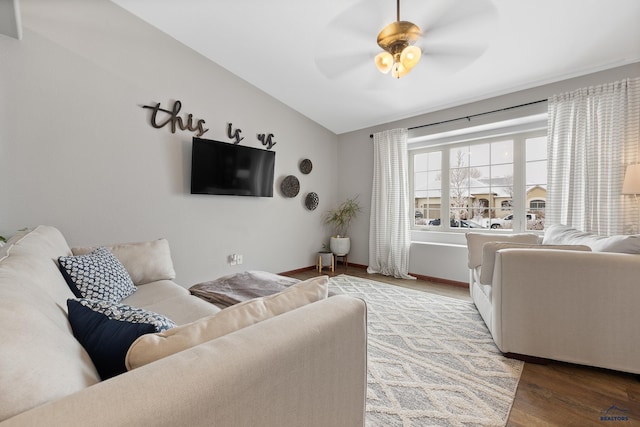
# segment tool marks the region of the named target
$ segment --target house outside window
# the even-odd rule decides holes
[[[492,136],[419,148],[410,150],[411,184],[416,212],[413,230],[456,232],[471,230],[506,231],[543,230],[546,193],[547,163],[546,142],[546,130],[537,130],[497,136]]]

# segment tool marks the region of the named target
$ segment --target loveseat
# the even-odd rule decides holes
[[[299,283],[276,295],[250,301],[223,310],[196,297],[173,281],[175,276],[167,240],[109,246],[107,251],[80,247],[73,252],[59,230],[49,226],[39,226],[10,240],[0,251],[0,426],[128,426],[132,425],[175,426],[363,426],[366,385],[366,308],[362,300],[342,295],[327,298],[327,276]],[[115,270],[132,280],[133,293],[112,304],[118,308],[100,312],[79,303],[78,290],[66,282],[77,279],[76,262],[94,261],[96,252],[117,259]],[[91,336],[93,325],[108,325],[103,331],[136,331],[135,348],[139,357],[130,359],[134,346],[126,350],[125,372],[100,371],[96,364],[118,362],[121,355],[100,358],[96,351],[115,349],[115,335]],[[129,320],[116,317],[138,310],[164,321]]]
[[[639,374],[640,368],[640,236],[601,236],[584,232],[562,225],[551,225],[542,236],[524,233],[515,234],[467,233],[471,295],[497,346],[502,352],[515,357],[530,356],[540,361],[549,359]]]

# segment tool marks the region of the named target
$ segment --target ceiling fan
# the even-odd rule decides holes
[[[380,79],[376,69],[387,73],[391,71],[393,77],[400,78],[415,68],[414,73],[425,75],[441,72],[452,73],[471,63],[483,53],[496,26],[498,16],[497,11],[491,0],[405,0],[403,15],[408,21],[400,21],[400,1],[396,0],[396,21],[390,19],[389,0],[360,0],[334,18],[319,35],[316,45],[315,60],[318,70],[329,79],[349,78],[364,80]],[[420,67],[414,67],[421,61]]]
[[[400,20],[400,0],[397,0],[397,20],[389,24],[382,29],[378,35],[377,40],[378,45],[384,50],[375,57],[375,64],[379,71],[385,74],[392,70],[392,74],[394,78],[399,78],[405,75],[412,70],[415,65],[420,61],[422,50],[413,44],[423,35],[420,28],[412,22]]]

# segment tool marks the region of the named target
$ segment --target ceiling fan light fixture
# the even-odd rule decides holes
[[[384,73],[388,72],[387,66],[392,69],[392,74],[394,78],[399,78],[405,75],[420,61],[421,55],[421,49],[413,45],[420,37],[422,33],[418,26],[410,22],[400,20],[400,4],[399,0],[397,2],[397,21],[385,26],[378,35],[377,40],[378,45],[385,51],[375,56],[375,62],[378,69]]]
[[[375,63],[379,71],[384,74],[388,73],[391,69],[394,63],[393,56],[388,52],[384,51],[379,53],[375,58]]]

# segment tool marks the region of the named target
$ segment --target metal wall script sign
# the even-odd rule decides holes
[[[171,133],[176,133],[176,127],[178,127],[182,130],[188,130],[194,132],[198,132],[196,136],[201,136],[209,130],[204,128],[205,120],[199,118],[194,126],[193,119],[193,115],[188,113],[186,122],[178,115],[181,109],[181,101],[176,100],[171,110],[164,109],[160,107],[161,103],[158,103],[154,106],[143,105],[142,108],[151,109],[152,113],[150,121],[152,126],[159,129],[169,124],[171,127]],[[158,115],[159,111],[167,115],[159,120]]]
[[[142,108],[151,110],[152,112],[150,119],[150,123],[152,127],[159,129],[169,125],[172,133],[175,133],[177,129],[185,131],[196,132],[195,136],[200,137],[210,129],[204,127],[205,123],[205,119],[194,119],[193,114],[188,114],[184,117],[179,116],[182,106],[181,100],[175,100],[171,109],[167,109],[161,108],[161,102],[154,105],[143,105]],[[240,136],[242,130],[238,128],[233,129],[232,123],[227,123],[227,136],[235,142],[232,143],[237,144],[245,138]],[[263,133],[256,136],[259,141],[270,150],[276,143],[273,133],[264,134]]]

